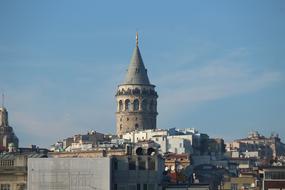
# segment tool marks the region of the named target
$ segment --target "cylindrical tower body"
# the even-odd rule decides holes
[[[157,106],[157,99],[158,97],[153,85],[131,85],[119,85],[116,96],[117,104],[116,118],[116,122],[117,134],[119,135],[136,130],[152,129],[156,129]]]

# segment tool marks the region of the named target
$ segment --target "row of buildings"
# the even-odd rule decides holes
[[[236,140],[231,143],[225,144],[222,139],[210,138],[207,134],[203,134],[194,129],[159,129],[137,130],[125,133],[120,137],[113,135],[106,135],[92,130],[86,134],[72,136],[54,144],[50,150],[42,149],[35,146],[28,148],[22,148],[11,146],[14,142],[8,144],[0,159],[0,187],[8,189],[26,189],[30,183],[29,189],[59,189],[78,189],[91,188],[93,183],[102,186],[103,181],[96,182],[94,173],[101,173],[110,177],[96,176],[100,179],[105,178],[104,185],[110,189],[187,189],[191,188],[226,189],[266,189],[277,184],[282,186],[284,179],[284,152],[282,148],[284,145],[277,136],[264,137],[256,132],[251,134],[247,138],[247,143],[251,142],[251,147],[264,147],[268,145],[271,149],[272,154],[267,154],[263,156],[256,154],[247,157],[243,156],[236,157],[232,152],[236,151],[242,154],[246,149],[232,146],[242,140]],[[275,141],[269,140],[275,137]]]

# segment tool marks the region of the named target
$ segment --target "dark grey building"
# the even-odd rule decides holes
[[[160,190],[162,187],[162,176],[164,168],[164,160],[158,155],[123,155],[121,156],[116,156],[96,158],[48,158],[44,159],[32,158],[28,160],[28,190],[85,190],[89,189],[108,190]]]

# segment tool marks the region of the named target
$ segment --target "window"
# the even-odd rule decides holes
[[[285,179],[285,172],[279,172],[275,171],[273,172],[265,172],[265,178],[268,179]]]
[[[153,158],[148,158],[148,170],[155,170],[155,159]]]
[[[137,99],[135,99],[133,103],[133,109],[134,111],[138,111],[139,109],[139,100]]]
[[[153,184],[148,184],[148,190],[155,190],[155,185]]]
[[[135,128],[136,130],[140,127],[139,126],[138,124],[135,124]]]
[[[147,189],[147,184],[143,184],[143,190],[147,190],[148,188]]]
[[[142,102],[142,105],[141,106],[143,111],[146,111],[147,109],[147,100],[144,99]]]
[[[132,91],[134,95],[139,95],[140,94],[140,90],[138,88],[136,88],[133,90]]]
[[[150,111],[154,111],[154,103],[152,99],[150,102],[150,106],[149,104],[150,108],[149,107]]]
[[[1,186],[0,190],[10,190],[10,184],[1,184]]]
[[[115,157],[114,159],[114,163],[113,161],[114,166],[113,164],[114,170],[118,170],[118,161]]]
[[[125,111],[130,111],[130,100],[128,99],[126,100],[125,101]]]
[[[238,184],[234,183],[232,183],[231,186],[231,190],[238,190]]]
[[[14,164],[14,160],[1,160],[0,165],[1,166],[13,166]]]
[[[250,184],[246,183],[243,184],[244,189],[249,189],[250,188]]]
[[[146,163],[144,159],[140,158],[139,158],[138,162],[139,166],[139,170],[145,170],[146,168]]]
[[[123,103],[121,99],[119,102],[119,111],[122,111],[123,109]]]
[[[27,186],[23,183],[20,183],[15,186],[17,186],[16,189],[22,190],[27,189],[25,187]]]
[[[136,170],[136,164],[135,160],[129,159],[129,164],[128,162],[129,166],[129,170]]]
[[[141,190],[140,185],[141,184],[137,184],[137,190]]]
[[[137,188],[136,184],[128,184],[127,186],[127,190],[136,190]]]

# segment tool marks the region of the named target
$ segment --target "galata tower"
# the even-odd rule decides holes
[[[133,53],[125,78],[124,82],[118,86],[117,92],[115,96],[117,104],[116,119],[116,123],[117,135],[120,136],[125,133],[137,130],[156,129],[157,106],[157,100],[158,96],[155,90],[155,86],[150,83],[147,73],[147,70],[144,65],[139,48],[138,43],[138,33],[136,33],[136,46],[134,49]]]

